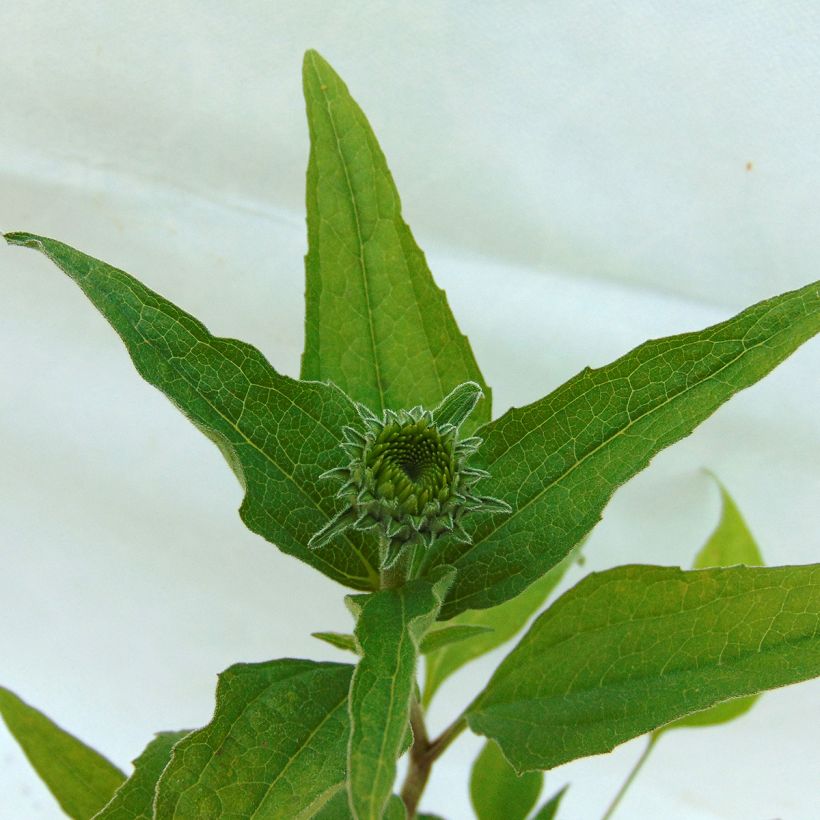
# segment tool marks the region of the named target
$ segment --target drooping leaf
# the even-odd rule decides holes
[[[190,732],[184,731],[158,733],[138,758],[133,761],[135,769],[132,775],[119,788],[110,801],[98,814],[94,815],[94,820],[153,820],[154,816],[153,805],[157,783],[164,769],[169,762],[174,745]]]
[[[441,563],[457,567],[458,576],[441,613],[445,620],[464,610],[492,607],[512,598],[562,559],[594,526],[615,489],[645,467],[656,453],[687,435],[735,393],[759,380],[820,329],[820,282],[758,303],[731,319],[701,331],[646,342],[613,363],[596,370],[587,369],[544,398],[523,408],[514,408],[478,431],[485,441],[472,461],[492,475],[478,485],[482,493],[507,501],[513,508],[511,515],[469,519],[464,523],[473,545],[444,540],[427,561],[426,571]]]
[[[490,627],[466,625],[448,625],[437,628],[433,628],[423,637],[419,650],[420,654],[430,653],[456,642],[461,642],[492,631]],[[316,632],[311,635],[341,650],[358,653],[355,637],[351,634],[332,632]]]
[[[199,428],[217,443],[242,483],[246,494],[239,513],[248,528],[339,582],[359,590],[378,587],[378,560],[375,539],[361,533],[347,533],[321,551],[307,550],[306,543],[336,511],[333,495],[319,478],[324,471],[338,465],[342,427],[359,419],[353,404],[340,390],[328,385],[300,382],[278,374],[257,349],[243,342],[212,336],[201,323],[146,287],[130,275],[56,241],[17,232],[5,235],[7,242],[40,250],[74,280],[122,338],[141,376],[164,393]]]
[[[436,620],[442,600],[453,578],[452,570],[443,569],[436,580],[418,580],[368,595],[348,598],[349,605],[357,616],[355,635],[361,658],[352,678],[350,693],[350,741],[348,749],[348,786],[352,811],[356,820],[379,820],[391,793],[396,774],[396,761],[404,749],[415,686],[415,673],[421,640]]]
[[[161,818],[218,817],[256,817],[271,820],[298,820],[311,817],[338,791],[345,778],[345,760],[348,732],[347,698],[352,670],[350,665],[286,659],[262,663],[234,665],[219,676],[214,717],[206,727],[188,735],[175,746],[171,760],[163,772],[157,789],[156,816]]]
[[[724,486],[716,479],[721,496],[722,508],[721,517],[717,526],[697,555],[694,564],[695,569],[735,565],[764,566],[762,555],[737,506]],[[674,728],[688,728],[714,726],[736,719],[750,710],[760,695],[755,695],[729,700],[703,711],[696,712],[656,730],[657,735]]]
[[[820,674],[820,566],[816,565],[768,568],[739,567],[688,571],[665,567],[627,566],[588,576],[543,613],[499,667],[487,687],[467,710],[468,725],[475,731],[496,741],[518,771],[553,767],[576,758],[608,751],[619,743],[726,700],[805,680]]]
[[[537,812],[532,816],[531,820],[554,820],[560,807],[561,802],[570,784],[564,786],[539,808]]]
[[[448,623],[457,626],[484,627],[488,632],[466,642],[447,645],[429,652],[425,661],[425,679],[423,705],[428,706],[439,686],[451,675],[466,664],[505,643],[521,630],[529,619],[542,605],[576,558],[577,550],[573,552],[516,597],[496,607],[480,610],[469,610],[461,613]]]
[[[369,123],[339,76],[319,54],[308,50],[304,60],[303,81],[311,143],[307,182],[308,253],[306,259],[306,328],[302,378],[331,381],[380,415],[385,408],[398,409],[421,405],[432,408],[460,382],[476,381],[486,395],[465,427],[471,429],[490,418],[490,392],[480,373],[467,338],[460,333],[443,292],[434,283],[424,256],[403,219],[398,193],[384,156]]]
[[[520,776],[515,771],[503,755],[497,744],[488,740],[473,765],[470,782],[470,791],[471,801],[478,820],[524,820],[537,801],[543,785],[543,774],[539,772],[528,772]]]
[[[100,754],[55,724],[50,719],[6,688],[0,686],[0,715],[40,778],[47,786],[65,813],[76,820],[88,820],[107,803],[126,777],[121,771]]]

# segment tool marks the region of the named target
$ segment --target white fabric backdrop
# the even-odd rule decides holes
[[[0,230],[26,229],[59,238],[126,269],[206,322],[213,332],[254,342],[284,373],[297,374],[302,341],[305,131],[300,85],[301,54],[315,46],[337,67],[367,112],[388,155],[411,223],[495,391],[496,411],[538,398],[586,365],[603,364],[648,337],[697,329],[764,297],[818,278],[820,11],[816,3],[388,3],[44,2],[0,6]],[[244,530],[236,514],[241,492],[217,451],[163,397],[140,382],[115,336],[72,284],[34,253],[0,247],[0,680],[125,767],[156,730],[201,725],[211,717],[215,673],[234,662],[289,656],[341,659],[307,634],[346,623],[343,590]],[[817,561],[819,349],[815,342],[731,403],[617,494],[589,545],[587,570],[633,561],[688,565],[717,518],[717,495],[701,467],[713,468],[732,491],[771,563]],[[623,817],[812,819],[816,814],[818,684],[768,693],[747,718],[719,730],[680,732],[664,739],[623,805]],[[641,748],[638,740],[606,756],[580,761],[548,775],[549,792],[570,780],[566,817],[598,817]],[[50,818],[60,814],[5,731],[0,731],[0,818]],[[470,817],[464,776],[479,743],[465,736],[442,761],[424,803],[452,820]],[[431,717],[442,724],[485,680],[500,654],[454,678]]]

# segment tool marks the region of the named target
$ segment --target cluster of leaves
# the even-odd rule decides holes
[[[644,468],[657,452],[688,434],[732,395],[757,381],[820,329],[820,284],[770,298],[708,329],[647,342],[605,367],[585,370],[542,399],[491,420],[491,393],[401,214],[398,194],[374,134],[340,78],[318,54],[308,51],[303,69],[311,143],[307,188],[308,226],[306,341],[300,381],[281,375],[250,344],[212,336],[202,324],[128,274],[54,240],[23,233],[6,234],[7,242],[40,250],[74,280],[122,338],[141,376],[160,390],[218,445],[245,490],[240,517],[253,532],[360,594],[348,598],[356,622],[354,634],[322,633],[320,637],[357,654],[356,664],[287,659],[232,666],[219,677],[213,721],[200,730],[160,733],[137,759],[130,778],[5,689],[0,691],[0,714],[69,816],[126,819],[146,817],[391,818],[413,816],[431,764],[466,727],[489,739],[474,767],[471,792],[478,818],[526,818],[538,799],[545,770],[650,732],[650,747],[665,728],[729,720],[750,706],[755,693],[820,675],[820,565],[766,568],[726,492],[721,523],[693,569],[627,565],[588,576],[541,613],[476,698],[438,739],[427,738],[423,712],[443,680],[469,661],[511,639],[547,599],[618,486]],[[344,428],[356,426],[362,404],[376,415],[417,406],[435,408],[453,389],[469,381],[484,393],[463,432],[484,440],[471,462],[482,472],[477,490],[503,505],[465,518],[461,538],[445,534],[423,551],[401,583],[386,584],[374,529],[344,529],[315,551],[307,545],[339,513],[338,500],[322,475],[344,465]],[[393,793],[398,758],[409,750],[409,774],[400,798]],[[541,806],[533,817],[555,817],[563,790]],[[427,679],[420,693],[415,671],[424,654]]]

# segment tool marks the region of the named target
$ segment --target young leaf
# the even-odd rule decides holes
[[[523,408],[514,408],[478,431],[485,441],[473,461],[492,475],[479,485],[482,493],[507,501],[513,508],[511,515],[469,519],[464,527],[472,538],[471,546],[445,539],[427,563],[429,569],[440,563],[455,566],[459,573],[441,615],[446,620],[464,610],[487,608],[513,597],[558,562],[594,527],[614,490],[646,466],[656,453],[687,435],[735,393],[759,380],[820,329],[820,282],[755,304],[731,319],[701,331],[646,342],[613,363],[596,370],[587,369],[544,398]]]
[[[695,569],[743,564],[749,566],[763,566],[764,562],[760,550],[733,500],[724,486],[716,479],[721,496],[722,511],[719,523],[696,557],[694,564]],[[654,734],[659,734],[674,728],[706,727],[720,724],[736,719],[751,709],[760,695],[756,694],[726,701],[703,711],[696,712],[658,729]]]
[[[466,710],[470,728],[497,741],[517,771],[552,767],[580,757],[609,751],[617,744],[717,703],[820,675],[820,564],[796,567],[711,569],[688,571],[665,567],[627,566],[588,576],[543,613],[497,670],[484,692]]]
[[[308,253],[306,257],[306,328],[302,378],[331,381],[381,416],[383,409],[400,409],[420,405],[433,408],[457,384],[471,380],[480,384],[485,396],[466,428],[490,419],[490,392],[480,372],[467,339],[459,331],[444,294],[434,282],[423,255],[402,217],[398,192],[371,127],[340,77],[318,53],[309,50],[304,58],[303,81],[311,143],[307,180]]]
[[[536,802],[541,791],[543,783],[543,774],[539,772],[529,772],[519,776],[505,758],[497,745],[489,740],[484,746],[473,766],[470,782],[470,797],[478,820],[524,820]]]
[[[443,570],[436,581],[416,580],[366,596],[351,597],[347,600],[357,616],[355,635],[362,657],[353,676],[350,692],[350,740],[348,748],[348,786],[352,811],[356,820],[379,820],[391,793],[396,774],[396,761],[404,749],[412,698],[414,694],[416,665],[422,638],[436,620],[443,597],[453,578],[452,571]]]
[[[570,784],[567,784],[551,797],[547,802],[543,804],[533,816],[530,820],[554,820],[560,807],[560,804]]]
[[[214,717],[206,727],[188,735],[174,747],[172,758],[159,780],[156,802],[156,817],[220,817],[222,805],[231,807],[231,816],[292,820],[310,817],[333,796],[345,779],[345,755],[348,732],[347,697],[352,669],[350,665],[286,659],[263,663],[234,665],[219,676]]]
[[[154,815],[153,806],[157,783],[164,769],[169,762],[174,745],[190,732],[184,731],[158,733],[138,758],[133,761],[135,770],[126,782],[121,785],[111,800],[98,814],[94,815],[94,820],[153,820]]]
[[[452,644],[430,651],[425,661],[425,683],[422,703],[426,707],[441,684],[451,675],[464,665],[505,643],[521,630],[529,619],[542,605],[576,558],[576,549],[555,567],[514,598],[496,607],[482,610],[469,610],[462,613],[449,622],[455,626],[485,628],[487,632],[467,642]]]
[[[312,636],[344,651],[348,651],[354,653],[358,653],[358,648],[354,636],[348,633],[329,632],[319,632],[311,633]]]
[[[67,815],[78,820],[88,820],[107,803],[126,777],[122,772],[100,754],[56,725],[46,716],[23,701],[8,689],[0,686],[0,715],[37,773],[49,789]]]
[[[51,239],[20,233],[5,235],[7,242],[40,250],[74,280],[122,338],[141,376],[160,390],[204,433],[216,442],[241,481],[246,494],[239,513],[248,528],[343,584],[360,590],[378,587],[378,561],[376,540],[361,533],[347,533],[319,552],[306,549],[307,540],[334,514],[335,502],[320,474],[338,464],[343,424],[356,424],[359,417],[352,402],[334,386],[296,381],[277,373],[257,349],[240,341],[212,336],[202,324],[124,272]]]
[[[462,625],[449,625],[436,628],[432,628],[422,639],[419,649],[420,654],[430,653],[456,642],[461,642],[471,638],[491,632],[491,628],[482,626]],[[311,635],[321,640],[344,651],[359,653],[354,635],[344,633],[328,632],[316,632]]]

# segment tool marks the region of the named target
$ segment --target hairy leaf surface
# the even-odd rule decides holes
[[[158,784],[156,810],[160,818],[221,817],[254,817],[269,820],[293,820],[310,817],[333,796],[345,779],[345,754],[348,732],[347,698],[352,670],[350,665],[286,659],[263,663],[234,665],[219,676],[214,717],[206,727],[190,734],[177,744]]]
[[[422,252],[403,219],[398,193],[384,156],[369,123],[341,79],[319,54],[309,50],[304,59],[303,77],[311,144],[307,178],[308,253],[306,259],[306,334],[302,368],[302,378],[333,381],[355,399],[377,412],[421,405],[434,408],[457,384],[473,380],[482,386],[485,396],[464,428],[470,430],[490,417],[490,392],[480,373],[467,338],[460,333],[443,291],[436,286]]]
[[[472,461],[492,475],[478,485],[481,492],[510,503],[513,514],[470,518],[464,523],[473,540],[471,547],[446,539],[427,563],[428,569],[440,563],[455,566],[459,574],[441,614],[445,620],[466,609],[487,608],[513,597],[557,563],[593,528],[616,488],[645,467],[656,453],[687,435],[735,393],[762,378],[820,328],[820,282],[758,303],[730,319],[701,331],[646,342],[613,363],[599,369],[587,369],[544,398],[523,408],[514,408],[479,430],[485,442]]]
[[[0,715],[37,773],[49,789],[67,815],[78,820],[88,820],[107,803],[126,777],[121,771],[100,754],[55,724],[50,719],[6,688],[0,686]]]
[[[466,711],[471,729],[495,740],[518,771],[550,768],[580,757],[605,752],[622,742],[720,702],[801,681],[820,675],[820,566],[816,565],[768,568],[740,567],[684,571],[674,568],[632,565],[588,576],[542,614],[496,672],[486,689]]]
[[[164,769],[170,760],[173,746],[187,735],[187,731],[159,732],[138,758],[133,761],[135,769],[132,775],[119,788],[111,800],[98,814],[94,815],[94,820],[153,820],[154,814],[153,805],[157,783]]]
[[[201,323],[124,272],[54,240],[20,233],[6,235],[7,242],[40,250],[74,280],[122,338],[140,375],[160,390],[204,433],[215,441],[238,476],[246,492],[239,514],[248,527],[285,551],[344,584],[359,590],[378,586],[376,539],[361,533],[348,532],[320,551],[306,549],[307,540],[336,512],[333,494],[318,476],[339,463],[342,425],[357,424],[358,416],[351,401],[334,386],[296,381],[276,372],[259,351],[244,342],[212,336]]]
[[[470,791],[471,801],[478,820],[524,820],[537,801],[543,785],[543,774],[539,772],[528,772],[519,776],[503,755],[497,744],[489,740],[482,749],[473,766],[470,782]]]
[[[379,820],[391,793],[396,774],[396,761],[404,750],[415,683],[415,672],[422,639],[435,621],[442,601],[453,576],[452,571],[443,570],[436,581],[422,580],[411,581],[400,587],[383,590],[368,596],[357,596],[347,599],[357,616],[355,635],[361,658],[352,679],[350,694],[350,741],[348,751],[348,784],[351,808],[357,820]]]

